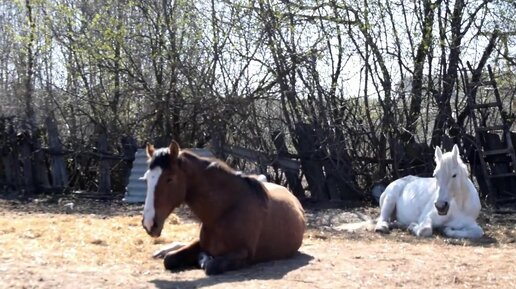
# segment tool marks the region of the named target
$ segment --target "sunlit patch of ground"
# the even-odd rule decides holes
[[[377,209],[372,208],[346,209],[306,210],[310,225],[299,254],[291,259],[260,264],[241,270],[214,277],[206,277],[201,270],[189,270],[176,273],[164,272],[161,260],[151,259],[152,253],[168,242],[177,241],[187,242],[196,237],[199,227],[186,208],[182,208],[168,219],[161,238],[151,239],[141,227],[141,206],[130,206],[117,203],[88,202],[75,200],[73,210],[65,206],[66,201],[51,203],[45,201],[25,203],[0,200],[0,288],[198,288],[205,287],[226,288],[230,286],[236,288],[395,288],[399,287],[418,288],[516,288],[516,215],[484,213],[480,220],[487,236],[476,242],[448,239],[439,235],[426,239],[418,239],[405,232],[397,230],[388,235],[380,235],[364,230],[349,232],[337,231],[333,229],[343,223],[356,222],[377,214]]]

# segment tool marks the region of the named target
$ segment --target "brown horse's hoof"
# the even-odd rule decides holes
[[[208,262],[212,260],[213,258],[213,257],[204,252],[201,252],[198,257],[198,262],[197,266],[201,269],[206,269]]]
[[[178,258],[178,256],[174,254],[169,254],[164,257],[164,265],[165,269],[171,271],[175,271],[182,267],[182,266],[180,258]]]
[[[205,263],[205,268],[204,268],[206,275],[217,275],[222,274],[225,270],[222,265],[221,262],[218,262],[217,259],[211,259]]]

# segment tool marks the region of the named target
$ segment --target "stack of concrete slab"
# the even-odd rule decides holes
[[[146,181],[138,179],[144,175],[148,167],[147,161],[147,157],[145,149],[138,149],[135,154],[135,158],[133,162],[131,172],[123,201],[130,203],[140,203],[145,201],[146,189]]]

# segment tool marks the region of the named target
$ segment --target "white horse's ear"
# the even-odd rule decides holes
[[[452,151],[453,158],[454,160],[458,160],[459,158],[459,149],[457,145],[458,144],[454,144]]]
[[[440,163],[442,159],[442,152],[440,147],[438,145],[435,150],[435,159],[436,163]]]

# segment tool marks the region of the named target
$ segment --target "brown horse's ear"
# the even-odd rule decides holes
[[[153,145],[149,143],[147,143],[146,147],[146,151],[148,158],[151,158],[155,150],[155,149]]]
[[[170,154],[172,161],[178,160],[177,159],[179,152],[180,148],[178,143],[177,142],[173,140],[170,144],[169,147]]]

